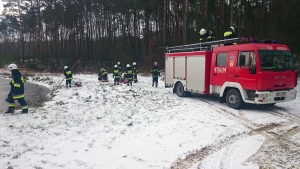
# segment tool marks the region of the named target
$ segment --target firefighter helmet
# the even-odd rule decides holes
[[[130,67],[129,63],[128,65],[127,63],[127,67]]]
[[[201,34],[199,35],[204,35],[207,31],[203,28],[202,28],[199,33]]]
[[[119,65],[114,65],[115,68],[119,67],[117,66]]]
[[[19,69],[18,68],[16,64],[10,64],[9,66],[8,64],[8,69],[11,70]]]
[[[136,65],[136,62],[133,62],[133,65]]]
[[[120,65],[120,62],[117,62],[118,65]]]
[[[235,33],[235,28],[234,27],[230,27],[230,29],[232,29]]]
[[[158,63],[156,62],[154,62],[155,67]]]
[[[65,71],[68,67],[69,66],[64,66]]]

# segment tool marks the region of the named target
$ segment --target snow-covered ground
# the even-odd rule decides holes
[[[0,116],[0,168],[7,168],[11,165],[14,169],[41,168],[46,169],[65,168],[75,169],[94,168],[112,169],[179,168],[202,168],[206,169],[225,168],[234,168],[239,169],[258,168],[264,166],[287,167],[300,166],[300,155],[295,155],[297,151],[296,145],[300,145],[300,131],[299,127],[300,121],[300,88],[298,87],[298,100],[292,102],[279,104],[274,107],[247,106],[242,110],[234,110],[229,108],[224,104],[218,103],[214,97],[196,96],[189,98],[180,98],[173,94],[171,89],[164,89],[164,81],[159,81],[159,88],[151,88],[151,77],[139,77],[139,82],[130,87],[124,85],[116,86],[112,85],[113,78],[109,76],[110,83],[99,83],[96,75],[75,75],[74,81],[81,81],[83,86],[69,89],[62,87],[54,92],[54,97],[41,108],[31,108],[29,114]],[[46,74],[38,75],[30,77],[28,81],[45,86],[51,89],[61,81],[63,77]],[[285,148],[286,153],[281,151]],[[285,143],[289,148],[284,147]],[[294,156],[289,156],[290,152]]]

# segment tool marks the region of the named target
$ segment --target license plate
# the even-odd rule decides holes
[[[275,95],[278,96],[285,96],[286,94],[286,92],[279,92]]]

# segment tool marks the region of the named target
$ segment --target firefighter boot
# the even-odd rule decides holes
[[[28,109],[23,109],[21,113],[24,114],[28,113]]]
[[[5,112],[6,114],[13,113],[14,113],[14,108],[13,107],[9,107],[7,111]]]

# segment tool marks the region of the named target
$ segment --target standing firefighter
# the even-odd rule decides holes
[[[209,30],[204,30],[206,29],[202,28],[199,33],[200,33],[200,42],[208,42],[214,40],[214,33],[213,32]]]
[[[153,79],[152,84],[152,88],[154,85],[155,82],[155,87],[159,86],[158,85],[158,76],[160,76],[160,74],[157,62],[154,62],[154,64],[151,70],[152,78]]]
[[[113,73],[114,81],[114,85],[119,85],[120,78],[120,74],[119,69],[117,64],[116,66],[115,64]]]
[[[127,86],[130,86],[128,85],[132,86],[133,74],[133,72],[130,65],[128,63],[127,65],[126,68],[127,66],[126,72]]]
[[[71,88],[72,75],[72,71],[67,67],[69,66],[64,66],[64,71],[65,69],[64,74],[64,75],[66,79],[66,87],[70,87]]]
[[[117,64],[120,74],[124,73],[123,72],[123,68],[121,63],[119,61]]]
[[[134,83],[137,83],[138,82],[137,75],[139,73],[138,66],[137,67],[136,62],[133,62],[133,77]]]
[[[101,67],[100,73],[98,75],[98,80],[100,81],[101,80],[103,82],[108,82],[107,72],[106,69],[102,68]]]
[[[5,101],[9,102],[8,109],[5,113],[14,113],[15,104],[15,100],[18,100],[22,107],[22,112],[20,113],[28,113],[28,106],[24,98],[25,98],[24,91],[24,81],[25,81],[23,77],[18,69],[16,64],[10,64],[8,67],[12,74],[12,79],[10,83],[11,87],[10,94],[9,92],[8,97]]]

